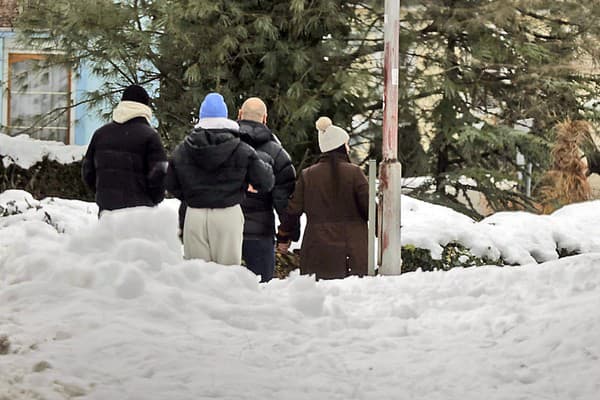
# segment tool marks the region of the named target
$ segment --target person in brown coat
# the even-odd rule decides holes
[[[303,170],[296,184],[295,190],[288,203],[285,215],[278,229],[278,251],[287,252],[291,240],[299,240],[289,232],[296,232],[302,212],[306,214],[307,222],[300,252],[300,269],[302,274],[315,274],[317,279],[329,279],[344,278],[351,275],[367,275],[368,253],[367,235],[368,205],[368,182],[362,170],[357,166],[351,163],[348,154],[348,135],[342,128],[335,126],[328,117],[320,117],[316,123],[320,149],[323,154],[316,164]]]

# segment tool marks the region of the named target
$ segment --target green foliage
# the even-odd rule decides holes
[[[66,164],[62,164],[56,161],[52,161],[44,157],[45,158],[28,169],[24,169],[14,164],[12,164],[6,167],[0,162],[0,192],[10,189],[19,189],[27,191],[32,194],[34,198],[55,197],[59,197],[67,199],[78,199],[88,201],[94,201],[94,196],[84,185],[81,178],[81,162],[75,162]]]
[[[300,261],[298,252],[294,252],[286,254],[276,253],[276,259],[274,275],[275,278],[282,279],[287,278],[292,271],[300,268]]]
[[[9,354],[11,345],[8,336],[4,334],[0,335],[0,355],[5,355]]]
[[[269,123],[291,154],[296,165],[309,166],[319,154],[313,121],[320,115],[329,115],[335,123],[351,131],[361,162],[371,157],[381,158],[383,1],[335,0],[298,1],[268,0],[162,0],[156,1],[36,0],[27,2],[17,24],[27,45],[51,51],[62,49],[65,54],[54,57],[56,62],[67,62],[76,67],[85,62],[110,83],[89,94],[89,101],[115,103],[123,86],[135,81],[157,89],[153,104],[166,146],[173,147],[190,128],[202,98],[210,91],[219,91],[226,97],[232,119],[244,99],[251,96],[263,97],[269,109]],[[562,1],[412,0],[401,3],[399,107],[399,153],[404,175],[429,175],[434,178],[435,191],[423,190],[415,194],[478,216],[472,206],[458,200],[467,189],[483,192],[492,209],[531,209],[532,201],[520,194],[517,186],[499,188],[499,182],[514,181],[526,168],[514,162],[518,151],[533,165],[533,186],[548,166],[553,125],[566,118],[598,121],[600,114],[588,105],[600,98],[599,76],[577,69],[583,62],[598,60],[600,36],[600,4],[595,0]]]
[[[177,144],[190,129],[203,97],[210,91],[219,91],[226,98],[231,118],[236,118],[238,109],[245,98],[257,95],[266,101],[269,111],[268,124],[277,134],[298,165],[305,157],[309,163],[318,152],[314,122],[319,115],[328,115],[338,124],[352,131],[352,117],[379,107],[380,97],[374,89],[381,73],[374,74],[365,61],[368,56],[382,49],[381,40],[364,40],[381,26],[380,12],[382,1],[375,1],[371,12],[365,12],[361,1],[320,0],[311,2],[274,0],[195,0],[129,1],[115,2],[107,0],[36,0],[29,3],[17,22],[25,42],[48,50],[62,49],[65,54],[57,57],[56,62],[68,62],[76,66],[86,61],[95,72],[109,80],[107,86],[90,95],[90,101],[97,102],[107,98],[113,102],[119,98],[112,95],[129,83],[138,82],[158,89],[153,106],[160,125],[159,130],[168,148]],[[41,30],[50,33],[46,35],[35,34]]]
[[[437,260],[432,258],[429,250],[418,248],[412,245],[407,245],[402,247],[402,273],[417,271],[419,269],[423,271],[446,270],[459,267],[467,267],[487,265],[503,265],[502,260],[492,260],[485,257],[481,258],[473,255],[468,248],[457,242],[451,242],[444,246],[441,259]]]
[[[428,130],[430,175],[434,177],[436,189],[434,194],[422,189],[422,198],[435,198],[438,203],[457,207],[456,195],[465,189],[463,176],[474,180],[469,189],[484,193],[493,209],[531,208],[531,199],[526,199],[516,190],[497,186],[504,181],[515,181],[519,172],[524,173],[524,167],[515,164],[517,151],[533,164],[535,182],[548,165],[553,125],[566,118],[598,120],[599,114],[586,105],[600,95],[599,76],[577,70],[583,61],[597,59],[598,51],[592,44],[600,40],[600,15],[597,1],[539,1],[433,0],[417,2],[419,6],[404,9],[401,36],[403,42],[401,59],[405,60],[405,85],[401,86],[405,103],[405,112],[414,115]],[[524,120],[531,121],[531,126],[523,127]]]
[[[441,259],[433,259],[429,250],[420,248],[413,245],[406,245],[402,247],[402,273],[413,272],[418,270],[427,271],[441,270],[445,271],[455,268],[489,265],[503,265],[503,260],[492,260],[485,257],[481,258],[474,255],[464,246],[457,242],[450,242],[444,246]],[[285,255],[277,254],[276,260],[275,277],[281,279],[287,277],[291,271],[299,268],[299,256],[296,252]]]

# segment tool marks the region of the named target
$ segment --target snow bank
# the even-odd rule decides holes
[[[405,196],[402,196],[402,231],[401,238],[403,245],[411,244],[417,247],[430,250],[433,258],[440,259],[443,246],[452,241],[458,241],[466,247],[475,255],[492,259],[502,258],[506,264],[523,265],[535,262],[542,262],[559,259],[558,249],[563,249],[571,253],[600,252],[600,201],[593,201],[569,205],[562,208],[550,215],[538,215],[526,212],[498,212],[478,222],[466,216],[445,207],[431,204]]]
[[[63,164],[67,164],[72,162],[81,160],[85,154],[88,146],[70,145],[66,145],[62,142],[37,140],[32,138],[27,135],[19,135],[15,137],[9,136],[4,134],[0,134],[0,157],[5,168],[12,164],[15,164],[24,169],[28,169],[38,162],[42,161],[44,157]]]
[[[67,200],[52,197],[44,199],[40,201],[36,200],[27,192],[20,190],[8,190],[0,193],[0,216],[4,216],[0,221],[0,229],[10,229],[12,225],[20,221],[38,221],[45,222],[51,225],[59,232],[66,232],[70,233],[97,220],[98,209],[96,204],[77,200]]]
[[[106,214],[98,221],[92,208],[57,200],[50,205],[40,201],[41,209],[26,208],[25,217],[2,224],[0,235],[0,334],[6,334],[11,342],[10,354],[0,355],[0,398],[23,399],[192,399],[471,399],[554,398],[595,399],[600,389],[600,341],[600,267],[599,252],[521,267],[484,267],[438,272],[417,272],[398,276],[315,282],[313,278],[294,274],[289,278],[260,285],[258,278],[241,266],[226,267],[197,260],[184,262],[176,233],[176,207],[169,203],[157,208],[140,208]],[[431,222],[430,231],[441,242],[461,235],[470,240],[492,241],[478,235],[476,226],[496,226],[502,234],[511,235],[509,216],[500,217],[496,225],[474,223],[448,210],[414,202],[411,212],[422,216],[422,233]],[[36,217],[38,212],[55,207],[54,215],[80,214],[61,232]],[[584,221],[587,207],[581,206],[553,215],[549,220]],[[520,229],[527,229],[531,237],[539,236],[542,225],[531,222]],[[19,192],[3,193],[0,204],[7,198],[19,200]],[[436,231],[450,232],[453,224],[461,233],[446,237]]]
[[[558,249],[571,253],[581,253],[600,252],[600,201],[592,201],[565,206],[551,215],[537,215],[525,212],[500,212],[478,222],[449,208],[402,196],[402,244],[430,250],[434,259],[440,259],[444,246],[453,241],[459,242],[471,250],[474,255],[491,259],[502,258],[508,265],[522,265],[559,259]],[[11,190],[0,193],[0,215],[18,213],[0,219],[0,228],[7,227],[20,220],[33,220],[50,223],[59,232],[71,233],[78,227],[93,223],[97,218],[97,206],[93,203],[55,198],[49,198],[38,201],[25,191]],[[179,200],[169,199],[161,203],[161,208],[169,209],[171,214],[178,212]],[[307,220],[302,216],[300,225],[305,226]],[[293,243],[293,248],[299,248],[300,242]]]

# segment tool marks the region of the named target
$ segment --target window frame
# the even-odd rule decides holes
[[[11,120],[12,74],[12,64],[18,62],[28,60],[47,60],[50,53],[41,53],[24,51],[20,51],[15,49],[12,49],[7,52],[6,63],[7,78],[6,107],[6,127],[10,130],[12,129]],[[64,143],[68,145],[72,143],[73,126],[72,115],[73,89],[72,72],[71,68],[65,66],[67,74],[67,90],[66,94],[67,102],[66,119],[67,123]],[[44,127],[35,127],[38,128],[46,128]]]

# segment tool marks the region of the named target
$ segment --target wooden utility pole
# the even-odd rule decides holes
[[[401,219],[401,165],[398,160],[398,96],[399,64],[400,0],[385,0],[384,33],[384,69],[383,144],[382,148],[383,156],[379,175],[382,206],[382,213],[381,217],[382,231],[379,241],[381,248],[381,264],[379,268],[379,273],[385,275],[397,275],[401,273],[401,239],[400,235]]]

